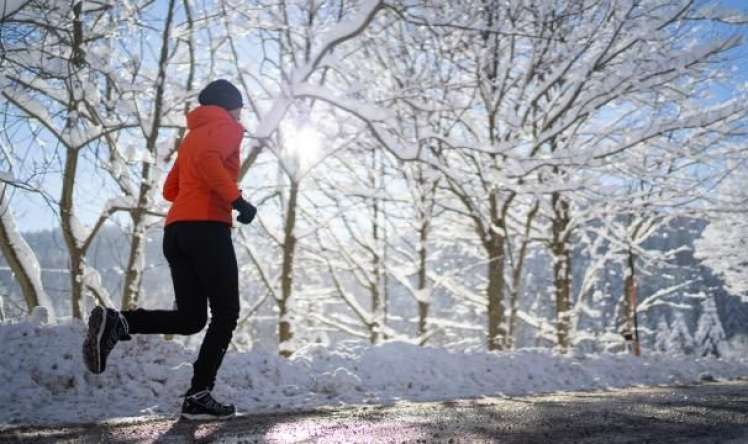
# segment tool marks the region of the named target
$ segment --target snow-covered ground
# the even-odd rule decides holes
[[[235,403],[242,412],[261,412],[304,409],[321,406],[374,403],[391,403],[400,400],[433,400],[500,395],[519,395],[570,390],[610,389],[636,385],[687,383],[709,378],[730,379],[748,376],[748,362],[744,359],[716,360],[681,356],[651,355],[640,358],[624,355],[561,356],[546,350],[527,350],[499,353],[457,353],[435,348],[424,348],[404,343],[388,343],[375,347],[356,344],[343,344],[330,348],[309,345],[287,360],[268,352],[228,353],[220,373],[215,393],[218,399]],[[0,406],[0,425],[80,422],[148,415],[175,415],[180,407],[180,396],[188,386],[195,352],[158,336],[137,336],[134,340],[117,344],[104,375],[94,375],[87,372],[81,361],[81,345],[85,328],[82,322],[67,322],[60,325],[47,325],[34,320],[0,326]]]

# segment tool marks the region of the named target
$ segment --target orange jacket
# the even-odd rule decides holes
[[[217,106],[200,106],[188,113],[187,120],[188,132],[179,147],[177,158],[164,183],[163,195],[166,200],[173,202],[166,219],[166,225],[178,221],[217,221],[232,224],[231,203],[242,194],[236,185],[240,166],[239,151],[244,129],[240,123],[236,122],[226,110]]]

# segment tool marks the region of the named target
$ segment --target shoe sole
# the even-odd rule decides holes
[[[189,420],[216,420],[233,418],[236,414],[235,413],[228,415],[219,415],[203,414],[199,414],[181,413],[181,418]]]
[[[100,345],[102,336],[106,326],[106,320],[105,311],[102,307],[98,306],[92,310],[88,323],[88,332],[83,345],[83,352],[84,362],[89,371],[96,374],[102,373],[103,369],[101,364]]]

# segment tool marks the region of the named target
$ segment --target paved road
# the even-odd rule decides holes
[[[391,406],[371,406],[288,414],[244,415],[229,421],[192,422],[166,418],[127,424],[97,424],[51,428],[19,428],[0,430],[0,442],[103,442],[279,442],[437,442],[606,443],[649,442],[748,443],[748,380],[678,387],[640,388],[603,392],[585,392],[515,398],[489,398],[427,403],[404,403]]]

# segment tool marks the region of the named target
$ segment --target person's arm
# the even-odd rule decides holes
[[[210,143],[204,147],[197,157],[197,166],[203,178],[210,189],[220,195],[228,205],[238,198],[241,194],[236,183],[224,166],[225,159],[238,149],[241,142],[242,134],[242,130],[236,126],[226,125],[216,129]]]
[[[174,202],[178,194],[179,190],[179,163],[177,159],[168,174],[165,182],[163,188],[162,194],[165,199],[170,202]]]

